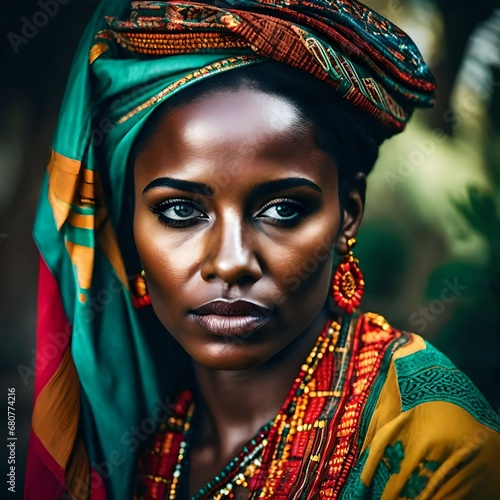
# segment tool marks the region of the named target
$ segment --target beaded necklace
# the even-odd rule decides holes
[[[237,486],[248,488],[252,480],[261,469],[263,456],[270,439],[274,442],[282,441],[280,448],[284,448],[288,435],[294,435],[297,427],[303,424],[305,413],[304,404],[298,404],[300,396],[314,377],[317,367],[330,346],[333,348],[334,335],[341,328],[338,323],[329,321],[318,338],[312,350],[303,365],[280,411],[275,419],[262,427],[258,433],[224,469],[194,496],[192,500],[202,500],[207,498],[220,500],[234,498],[233,489]],[[156,474],[151,473],[141,474],[138,478],[148,486],[143,495],[139,495],[135,498],[163,498],[162,494],[170,500],[178,499],[182,474],[186,469],[185,465],[191,433],[191,427],[195,406],[191,391],[183,391],[173,406],[174,415],[168,419],[161,441],[156,439],[151,457],[155,457],[151,464],[156,470]],[[178,450],[174,461],[172,453],[177,446]],[[153,471],[151,467],[139,467],[143,470]],[[167,472],[171,469],[171,475]]]
[[[342,326],[334,320],[327,324],[301,368],[280,411],[274,420],[263,426],[259,432],[226,467],[194,496],[193,500],[223,500],[235,498],[234,490],[238,485],[248,489],[248,500],[260,498],[278,500],[337,498],[356,457],[358,446],[355,436],[360,416],[373,382],[378,373],[385,353],[403,341],[400,333],[393,330],[381,315],[367,314],[354,322],[344,321]],[[191,391],[183,391],[172,406],[173,414],[154,437],[152,448],[140,461],[136,499],[178,500],[187,497],[188,457],[192,419],[195,407]]]

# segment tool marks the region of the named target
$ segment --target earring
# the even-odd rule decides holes
[[[134,308],[139,309],[151,305],[150,297],[145,279],[145,272],[143,269],[140,274],[135,275],[135,276],[131,281],[132,301]]]
[[[359,260],[354,257],[352,249],[356,243],[356,238],[350,238],[347,243],[348,247],[348,253],[344,255],[335,272],[332,285],[333,299],[338,306],[351,315],[355,308],[359,306],[361,301],[365,284],[363,274],[358,266]]]

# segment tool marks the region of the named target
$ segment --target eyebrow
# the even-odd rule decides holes
[[[167,177],[162,177],[154,180],[147,185],[143,191],[143,195],[150,190],[161,187],[168,187],[184,191],[202,194],[206,196],[213,196],[215,190],[206,184]],[[321,193],[322,191],[318,185],[307,179],[299,177],[290,177],[292,178],[279,179],[256,186],[255,190],[255,194],[260,195],[266,194],[277,191],[282,191],[296,187],[308,187]]]
[[[191,192],[201,194],[208,196],[213,196],[214,191],[211,187],[205,184],[201,183],[183,180],[176,179],[168,177],[162,177],[154,180],[147,185],[144,189],[142,194],[144,195],[147,192],[153,189],[161,187],[168,187],[176,189],[183,191]]]
[[[255,190],[255,194],[261,195],[270,193],[278,191],[282,191],[296,187],[307,187],[312,189],[321,193],[322,191],[318,185],[311,181],[307,179],[300,177],[291,177],[284,179],[279,179],[272,181],[256,186]]]

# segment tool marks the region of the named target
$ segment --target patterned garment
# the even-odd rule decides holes
[[[500,419],[468,377],[454,366],[449,359],[416,334],[409,334],[410,341],[396,350],[386,368],[378,376],[371,391],[359,428],[359,435],[363,438],[358,457],[340,497],[345,500],[377,499],[428,500],[489,499],[500,498]]]
[[[201,3],[132,2],[125,0],[102,0],[86,30],[75,57],[61,109],[35,223],[34,236],[41,255],[38,312],[35,395],[26,482],[26,498],[59,498],[67,492],[74,499],[129,498],[132,493],[139,450],[151,435],[150,416],[169,409],[167,397],[178,383],[174,375],[159,374],[159,366],[175,366],[178,357],[168,336],[153,335],[154,313],[134,310],[127,275],[140,269],[130,236],[129,193],[125,192],[128,162],[133,143],[155,108],[169,97],[204,78],[271,58],[306,70],[332,86],[332,90],[377,119],[390,135],[402,130],[415,107],[432,105],[434,80],[409,36],[357,1],[241,0]]]
[[[291,452],[282,446],[271,447],[271,430],[257,435],[253,442],[266,437],[263,455],[274,459],[260,459],[260,471],[248,481],[249,499],[310,500],[324,498],[353,499],[491,499],[500,497],[500,420],[468,378],[443,355],[417,335],[396,331],[380,315],[369,313],[345,318],[332,340],[333,349],[327,349],[305,391],[292,401],[307,414],[309,408],[314,407],[317,413],[299,425],[291,443]],[[171,495],[175,467],[181,441],[182,427],[191,398],[183,392],[181,405],[176,401],[172,420],[162,425],[152,440],[153,445],[143,456],[139,473],[138,500],[149,500],[180,497]],[[218,480],[208,494],[197,494],[195,500],[233,497],[215,494],[228,483]],[[324,380],[331,380],[331,387],[318,387]]]

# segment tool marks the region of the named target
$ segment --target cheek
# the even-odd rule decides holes
[[[162,297],[173,296],[189,281],[189,277],[196,266],[197,258],[195,254],[196,246],[192,244],[188,251],[181,236],[163,227],[151,213],[137,210],[134,219],[134,236],[137,249],[141,262],[146,273],[148,286],[152,299],[161,293]]]
[[[282,302],[287,301],[294,306],[297,300],[311,302],[318,301],[320,296],[324,296],[329,287],[332,271],[332,254],[339,225],[338,217],[321,217],[314,223],[308,224],[300,231],[296,232],[288,237],[286,242],[282,242],[269,252],[274,255],[273,273],[280,284],[280,293]]]

